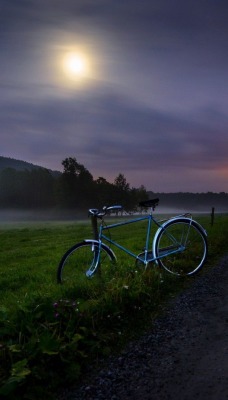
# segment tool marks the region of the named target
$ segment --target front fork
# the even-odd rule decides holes
[[[95,270],[99,270],[100,262],[101,245],[101,241],[96,242],[98,243],[92,243],[91,246],[91,251],[93,254],[93,256],[91,264],[89,268],[86,272],[86,276],[89,277],[90,277],[97,271]]]

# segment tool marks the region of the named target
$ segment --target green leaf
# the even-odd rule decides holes
[[[39,343],[39,347],[41,350],[43,354],[54,355],[59,353],[59,344],[57,340],[55,339],[47,332],[40,336]]]
[[[6,396],[7,396],[15,390],[18,385],[19,384],[31,373],[30,369],[27,366],[27,359],[24,359],[20,361],[14,364],[13,364],[10,377],[3,385],[0,389],[0,394]]]
[[[83,339],[83,336],[79,334],[75,334],[72,339],[73,344],[74,343],[78,343],[77,342]]]
[[[27,359],[23,359],[23,360],[16,362],[18,363],[13,364],[12,369],[11,375],[16,378],[20,380],[23,380],[26,376],[30,374],[31,372],[29,368],[27,368]]]
[[[21,346],[18,344],[13,344],[15,345],[11,345],[10,344],[9,349],[12,353],[17,353],[21,352]]]

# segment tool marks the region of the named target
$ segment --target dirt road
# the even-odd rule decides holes
[[[221,260],[218,266],[206,275],[201,277],[194,282],[193,286],[182,294],[173,302],[165,316],[157,320],[154,328],[137,341],[131,343],[118,357],[111,359],[107,366],[95,376],[88,379],[81,387],[62,395],[60,399],[77,400],[187,400],[228,400],[228,255]]]

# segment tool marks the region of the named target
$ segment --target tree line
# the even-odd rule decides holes
[[[175,193],[157,193],[148,191],[149,198],[159,197],[161,206],[171,208],[183,210],[194,210],[203,211],[208,210],[215,206],[216,211],[228,212],[228,193],[223,192],[217,193],[212,192],[202,193],[179,192]]]
[[[39,168],[21,170],[17,170],[13,168],[6,168],[0,171],[0,208],[23,208],[27,209],[62,208],[87,209],[85,208],[95,207],[99,208],[105,205],[118,204],[123,205],[126,210],[135,210],[139,201],[147,199],[148,195],[144,186],[137,188],[131,188],[123,173],[118,174],[113,183],[108,182],[104,177],[100,177],[94,181],[92,174],[87,170],[85,166],[77,162],[76,158],[70,157],[62,160],[63,172],[57,176],[47,169]]]
[[[151,198],[159,198],[161,207],[170,207],[184,209],[199,209],[205,210],[205,207],[214,207],[223,211],[228,211],[228,194],[224,192],[220,193],[162,193],[148,192],[143,185],[138,188],[130,187],[123,173],[118,174],[113,183],[108,182],[104,177],[99,177],[95,180],[92,175],[85,166],[77,162],[76,158],[70,157],[62,160],[63,172],[58,174],[46,169],[39,167],[30,169],[18,170],[14,168],[5,168],[0,171],[0,208],[23,209],[46,209],[50,208],[63,209],[72,209],[85,210],[91,207],[100,208],[106,205],[121,204],[127,212],[136,210],[139,202]]]

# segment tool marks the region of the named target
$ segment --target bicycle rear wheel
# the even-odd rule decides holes
[[[79,243],[70,248],[63,256],[58,267],[57,272],[57,282],[60,283],[74,284],[76,282],[81,282],[86,279],[93,276],[96,271],[101,268],[102,264],[102,271],[108,263],[109,265],[111,260],[113,263],[115,260],[115,256],[113,252],[106,246],[102,244],[98,261],[98,242],[93,240],[86,240]]]
[[[158,234],[155,244],[155,256],[158,257],[158,262],[164,269],[173,274],[182,276],[189,275],[193,275],[201,269],[206,259],[208,250],[206,235],[201,226],[193,220],[186,218],[175,219],[165,224]]]

